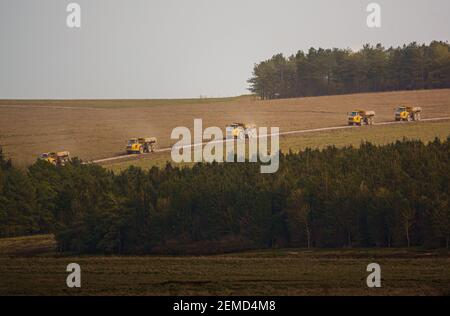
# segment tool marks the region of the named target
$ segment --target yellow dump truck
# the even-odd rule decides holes
[[[253,138],[257,137],[257,130],[256,125],[248,123],[233,123],[227,126],[226,127],[226,138],[239,138],[237,139]]]
[[[43,160],[55,165],[64,165],[68,162],[70,161],[70,153],[67,151],[64,151],[60,152],[56,152],[42,153],[39,157],[40,160]]]
[[[130,139],[127,143],[126,150],[128,154],[140,154],[153,152],[156,148],[157,140],[155,137],[150,137],[148,138],[134,138]]]
[[[396,109],[395,114],[395,120],[398,121],[420,121],[421,119],[422,108],[421,107],[401,106]]]
[[[355,110],[353,111],[348,113],[348,125],[357,125],[361,126],[364,125],[373,125],[375,121],[375,112],[373,111],[359,110]]]

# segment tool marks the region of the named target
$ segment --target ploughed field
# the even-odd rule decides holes
[[[393,121],[393,109],[400,105],[418,105],[424,108],[423,118],[442,117],[450,117],[450,89],[443,90],[412,91],[381,93],[374,93],[262,101],[250,96],[218,99],[154,100],[117,100],[77,101],[0,101],[0,143],[8,157],[12,158],[18,164],[23,166],[33,162],[41,152],[67,150],[84,161],[116,156],[124,153],[126,139],[134,137],[145,137],[154,136],[158,138],[160,147],[168,147],[176,141],[169,138],[173,128],[179,126],[193,127],[193,118],[202,118],[204,127],[217,126],[224,128],[228,124],[236,121],[249,122],[265,127],[278,126],[281,132],[342,125],[346,125],[346,113],[357,108],[375,110],[377,114],[376,122]],[[409,135],[398,129],[397,138]],[[350,143],[359,143],[363,138],[353,139]],[[314,136],[307,143],[314,145]]]
[[[352,249],[330,250],[282,249],[209,256],[88,256],[62,255],[54,252],[54,241],[51,235],[0,239],[0,295],[216,295],[414,295],[450,295],[450,254],[444,250],[431,251],[415,249]],[[70,289],[66,287],[67,265],[74,262],[81,266],[81,289]],[[368,289],[366,279],[369,274],[366,270],[368,264],[375,262],[381,265],[381,288]]]

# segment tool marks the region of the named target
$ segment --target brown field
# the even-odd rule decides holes
[[[445,121],[425,122],[397,124],[366,127],[350,129],[315,132],[280,137],[280,148],[283,152],[303,150],[307,148],[317,149],[321,149],[328,146],[337,146],[335,147],[352,146],[357,147],[363,142],[369,142],[380,145],[391,143],[404,138],[416,140],[419,139],[426,143],[432,141],[436,138],[443,140],[450,136],[450,119]],[[161,152],[148,155],[144,155],[130,159],[110,161],[101,165],[115,172],[119,172],[127,168],[132,165],[146,169],[148,169],[154,166],[160,167],[164,167],[166,163],[171,161],[170,152]],[[184,163],[180,165],[191,165],[194,163]],[[201,150],[198,146],[196,150]]]
[[[223,127],[228,123],[235,121],[253,122],[260,126],[278,126],[284,131],[344,125],[347,112],[355,108],[374,109],[377,113],[377,122],[393,121],[393,108],[402,104],[421,105],[424,109],[423,118],[450,116],[450,89],[439,90],[360,94],[338,96],[262,101],[250,96],[220,99],[158,100],[45,101],[0,101],[0,142],[8,156],[22,166],[33,162],[40,152],[66,150],[84,160],[91,160],[119,155],[123,152],[126,139],[138,136],[157,136],[163,148],[175,142],[169,139],[172,129],[177,126],[193,127],[193,118],[202,118],[205,126],[218,126]]]
[[[285,249],[254,251],[223,255],[203,256],[90,256],[62,255],[54,252],[54,241],[51,235],[0,239],[0,295],[219,295],[223,296],[234,295],[450,295],[450,257],[448,252],[444,250],[429,251],[417,249],[351,249],[329,250]],[[366,286],[366,266],[373,261],[381,265],[382,288],[370,289]],[[66,287],[66,266],[73,261],[81,266],[81,289],[70,289]]]

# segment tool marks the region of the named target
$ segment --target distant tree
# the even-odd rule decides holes
[[[365,45],[361,50],[354,52],[348,49],[336,49],[310,48],[307,52],[299,51],[294,55],[285,58],[282,54],[278,54],[269,59],[254,65],[252,77],[248,80],[250,92],[259,95],[261,99],[267,99],[327,95],[347,93],[439,88],[450,88],[450,45],[445,42],[438,42],[434,41],[427,45],[419,45],[414,42],[401,47],[385,49],[380,43],[375,46]]]

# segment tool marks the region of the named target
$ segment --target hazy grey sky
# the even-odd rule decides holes
[[[386,46],[399,45],[413,41],[428,43],[432,40],[450,40],[450,0],[444,0],[233,0],[38,0],[0,0],[0,98],[170,98],[237,95],[248,92],[246,80],[251,76],[253,64],[280,52],[289,55],[300,49],[306,50],[310,47],[360,48],[365,43],[381,43]],[[382,29],[369,29],[366,25],[366,6],[372,2],[380,3],[382,10]],[[66,26],[66,7],[72,1],[81,5],[81,29],[71,29]]]

